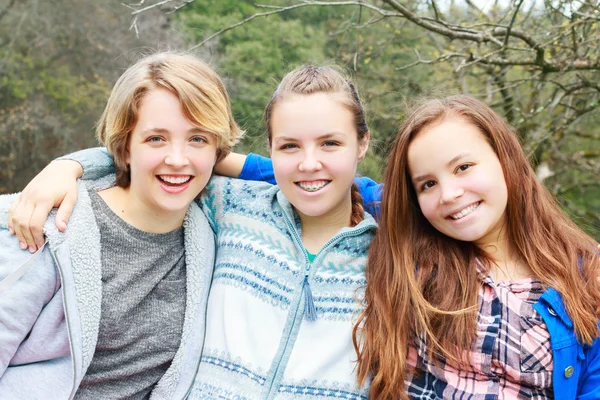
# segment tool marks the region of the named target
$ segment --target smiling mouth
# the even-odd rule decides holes
[[[183,175],[185,176],[180,175],[176,176],[170,175],[157,175],[157,178],[163,183],[168,186],[176,187],[185,185],[186,184],[194,177],[190,175]]]
[[[331,181],[329,180],[319,180],[315,181],[304,181],[296,182],[294,183],[302,189],[308,192],[315,192],[322,189],[323,188],[328,185]]]
[[[458,220],[463,218],[465,217],[474,211],[479,207],[482,202],[483,201],[479,201],[465,208],[459,212],[448,216],[447,218],[454,220]]]

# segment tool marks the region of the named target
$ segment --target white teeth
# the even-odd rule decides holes
[[[481,203],[482,202],[477,202],[455,214],[449,216],[453,219],[457,220],[462,218],[474,211],[474,210],[478,208]]]
[[[303,189],[309,192],[314,192],[319,190],[326,186],[331,181],[327,181],[323,180],[323,181],[302,182],[300,182],[296,183]]]
[[[168,183],[175,184],[181,184],[185,183],[191,179],[191,176],[172,176],[162,175],[161,174],[160,179]]]

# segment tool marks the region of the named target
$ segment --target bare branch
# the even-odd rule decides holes
[[[284,12],[295,9],[311,6],[336,6],[353,5],[370,9],[383,15],[384,16],[401,16],[398,14],[389,12],[385,10],[361,1],[339,1],[335,2],[317,1],[306,1],[301,3],[283,7],[285,6],[278,7],[271,11],[259,13],[256,13],[248,17],[243,20],[222,29],[216,32],[198,44],[193,46],[189,49],[190,51],[202,46],[214,38],[228,31],[245,24],[257,18],[263,17]],[[267,8],[275,8],[273,6]],[[258,8],[261,5],[257,5]]]
[[[11,1],[0,13],[0,20],[1,20],[7,15],[9,11],[14,5],[16,1],[17,0],[11,0]]]
[[[163,0],[156,3],[154,4],[137,10],[131,13],[134,15],[134,16],[147,11],[151,9],[159,7],[165,4],[171,3],[172,2],[177,0]],[[143,4],[143,1],[141,1],[140,4]]]
[[[196,0],[187,0],[178,6],[175,6],[172,11],[167,12],[167,14],[171,14],[176,12],[190,4]]]
[[[439,10],[435,0],[430,0],[432,7],[434,11],[436,21],[437,20],[441,20],[443,17],[443,16]]]
[[[448,60],[454,58],[465,58],[469,55],[458,53],[446,53],[439,56],[434,59],[430,60],[425,60],[420,57],[420,55],[416,49],[413,49],[416,54],[418,59],[414,62],[401,67],[397,67],[396,70],[399,71],[405,70],[421,64],[432,64]]]
[[[135,31],[136,37],[137,38],[139,39],[139,32],[137,24],[138,17],[137,15],[133,18],[132,23],[129,28],[129,30],[133,30],[132,29]]]
[[[507,47],[510,36],[511,30],[516,20],[517,15],[521,6],[524,0],[520,0],[515,9],[510,22],[506,30],[506,32],[503,47]]]

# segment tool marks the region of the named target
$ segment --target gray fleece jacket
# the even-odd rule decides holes
[[[92,209],[87,187],[106,187],[115,177],[108,177],[100,181],[89,181],[79,183],[78,200],[65,233],[59,232],[54,223],[55,211],[49,216],[44,226],[47,243],[43,250],[33,256],[27,251],[20,250],[17,239],[8,233],[7,212],[16,195],[0,195],[0,281],[34,256],[35,261],[26,274],[0,294],[0,399],[72,399],[91,362],[97,341],[102,291],[101,280],[100,235]],[[207,301],[214,263],[215,249],[214,235],[205,216],[196,204],[191,203],[183,224],[187,282],[186,309],[181,344],[170,367],[153,390],[150,399],[183,399],[194,381],[200,359],[204,338]]]

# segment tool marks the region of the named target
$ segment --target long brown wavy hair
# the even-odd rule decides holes
[[[474,265],[476,257],[489,267],[493,261],[472,243],[455,240],[437,231],[422,215],[408,171],[407,154],[411,142],[423,128],[450,116],[459,117],[473,124],[484,134],[497,155],[502,166],[508,192],[505,229],[510,247],[546,286],[555,288],[561,295],[579,341],[589,345],[598,335],[598,320],[600,313],[599,261],[594,240],[575,225],[561,210],[551,195],[538,180],[515,134],[506,121],[485,104],[469,96],[459,95],[425,102],[413,110],[401,126],[388,161],[384,179],[380,226],[369,252],[365,298],[366,307],[354,329],[354,343],[358,356],[358,378],[361,383],[371,377],[370,399],[408,399],[405,384],[409,344],[415,344],[418,337],[426,338],[429,354],[439,361],[443,357],[460,366],[475,337],[479,283]]]

